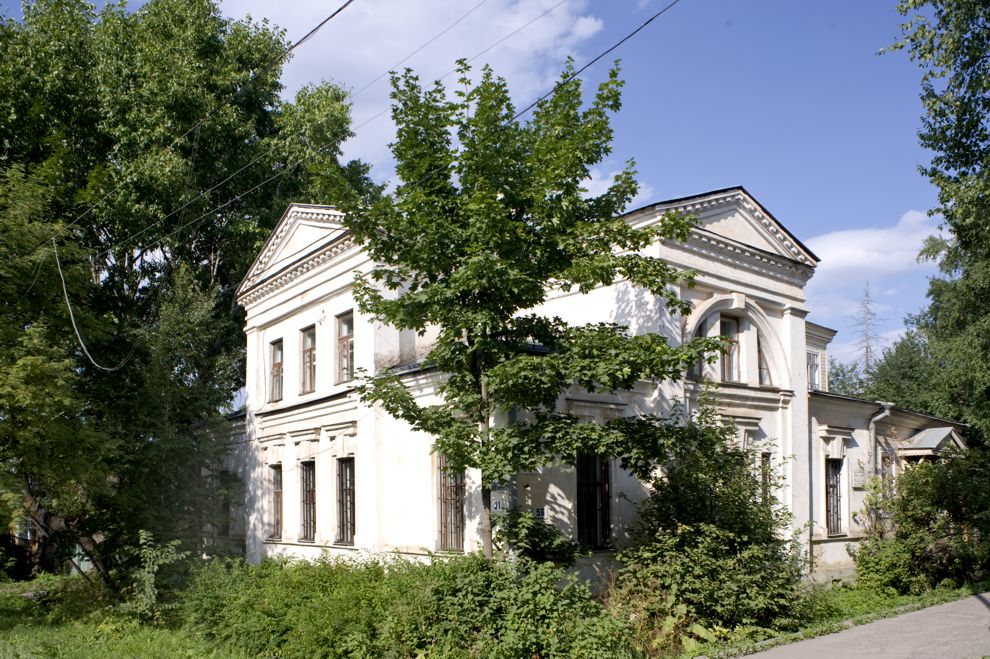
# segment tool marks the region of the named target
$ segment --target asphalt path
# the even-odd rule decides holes
[[[944,658],[978,658],[990,656],[990,593],[984,593],[960,600],[903,614],[874,622],[849,628],[840,632],[773,648],[748,657],[773,658],[810,657],[817,659],[829,657],[844,658],[872,657],[881,658],[921,657]]]

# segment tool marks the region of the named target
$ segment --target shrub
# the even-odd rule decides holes
[[[800,564],[797,544],[784,536],[788,518],[785,512],[764,490],[776,486],[776,476],[757,472],[753,455],[732,442],[733,429],[716,424],[713,410],[705,407],[694,421],[674,420],[667,425],[656,423],[655,447],[639,454],[652,457],[638,466],[640,474],[652,473],[652,491],[642,506],[640,517],[632,529],[633,545],[619,554],[623,564],[608,600],[615,615],[631,621],[639,649],[648,654],[684,651],[715,636],[739,635],[740,630],[782,629],[796,627],[801,616]]]
[[[212,561],[197,571],[184,598],[185,619],[190,627],[211,638],[252,655],[295,657],[395,657],[418,656],[467,657],[597,657],[624,656],[626,627],[613,619],[583,586],[551,564],[539,564],[523,558],[513,562],[489,561],[477,556],[463,556],[421,564],[397,559],[353,563],[325,558],[314,563],[267,561],[255,567],[236,560]]]
[[[870,521],[865,540],[854,554],[858,584],[877,589],[891,588],[901,593],[912,593],[933,588],[943,583],[956,584],[978,581],[990,575],[990,457],[984,449],[975,449],[963,454],[946,453],[943,460],[910,466],[896,480],[893,490],[883,490],[877,482],[873,483],[864,517]]]
[[[515,547],[518,555],[538,562],[551,562],[562,567],[572,567],[582,552],[580,545],[562,534],[556,526],[537,517],[530,512],[513,509],[500,516],[493,516],[495,545],[503,552],[507,552],[510,545]]]

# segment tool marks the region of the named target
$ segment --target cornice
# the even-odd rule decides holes
[[[728,192],[698,199],[694,199],[668,206],[659,205],[666,211],[672,211],[685,214],[700,214],[705,211],[715,210],[721,207],[737,204],[748,212],[769,234],[776,243],[788,254],[790,258],[800,263],[813,268],[816,264],[779,226],[776,220],[768,216],[756,202],[746,194],[738,189]]]
[[[669,243],[673,246],[677,246],[707,258],[726,263],[803,286],[809,281],[814,272],[812,266],[782,257],[775,257],[768,253],[722,237],[700,229],[691,230],[690,238],[682,243]]]
[[[345,236],[313,252],[267,279],[255,283],[252,288],[246,289],[238,298],[239,303],[247,307],[281,289],[311,270],[331,261],[356,245],[352,236]]]
[[[255,259],[239,288],[239,292],[243,292],[254,286],[271,264],[273,258],[281,246],[286,234],[301,222],[310,222],[340,229],[345,214],[333,207],[325,206],[314,206],[298,204],[291,204],[276,226],[272,234],[268,237],[259,254]]]

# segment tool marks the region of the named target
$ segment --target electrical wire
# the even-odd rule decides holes
[[[247,169],[272,153],[280,145],[274,145],[272,148],[260,154],[227,177],[208,188],[158,220],[146,226],[137,232],[117,241],[108,248],[96,254],[97,258],[111,253],[114,248],[141,236],[218,188],[232,180]],[[227,206],[271,181],[285,174],[306,159],[304,158],[247,191],[213,209],[182,225],[149,245],[155,245],[193,223]],[[505,35],[466,61],[475,60],[544,17],[569,0],[560,0],[545,11]],[[427,41],[391,68],[403,63],[461,22],[488,0],[483,0]],[[389,112],[388,107],[351,128],[356,131]],[[386,71],[356,92],[352,98],[366,89],[386,75]],[[443,79],[457,71],[453,69],[439,78]],[[331,144],[325,144],[315,151],[320,152]]]
[[[137,342],[134,343],[130,351],[118,365],[111,367],[103,366],[94,359],[85,344],[82,337],[76,321],[67,290],[67,286],[61,266],[58,254],[56,239],[53,236],[52,243],[58,272],[61,282],[65,301],[68,311],[70,320],[76,335],[79,344],[84,354],[95,367],[106,372],[111,372],[116,371],[123,367],[132,357],[136,350]]]
[[[289,53],[300,46],[308,40],[327,24],[331,20],[339,14],[355,1],[353,0],[348,0],[328,16],[325,19],[292,45],[288,50]]]
[[[618,48],[648,26],[652,22],[664,14],[680,2],[682,0],[674,0],[651,16],[638,27],[620,40],[588,62],[569,76],[562,80],[548,92],[515,114],[510,121],[515,121],[548,97],[557,92],[561,87],[565,85],[604,57]]]

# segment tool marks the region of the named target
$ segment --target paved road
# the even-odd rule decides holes
[[[990,656],[990,592],[953,602],[850,628],[841,632],[770,649],[750,656],[764,658],[810,657],[820,659],[829,657],[854,658],[862,657],[893,658],[908,657],[977,658]]]

